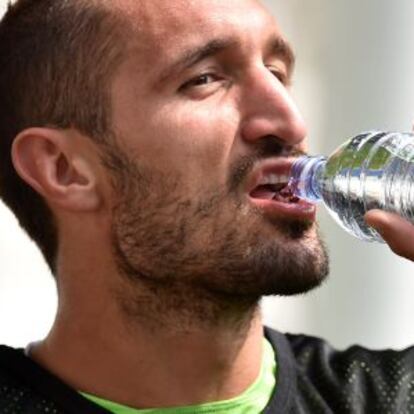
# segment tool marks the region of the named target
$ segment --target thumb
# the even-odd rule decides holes
[[[380,210],[372,210],[365,214],[365,222],[378,231],[390,248],[398,255],[414,261],[414,225],[396,214],[391,213]]]

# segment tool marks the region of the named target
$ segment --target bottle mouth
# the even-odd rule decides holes
[[[321,201],[321,196],[316,176],[318,171],[326,161],[326,157],[320,156],[301,156],[292,164],[289,182],[287,187],[289,188],[293,195],[311,202],[317,202]]]

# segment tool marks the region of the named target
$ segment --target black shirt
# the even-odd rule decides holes
[[[318,414],[339,413],[400,414],[414,413],[414,347],[403,351],[370,351],[356,345],[344,351],[336,351],[321,339],[302,335],[283,335],[271,329],[266,329],[266,335],[275,350],[278,366],[275,392],[264,412],[278,414],[300,414],[305,413]],[[4,346],[0,346],[0,414],[103,414],[108,412],[89,401],[30,359],[25,356],[23,350],[17,350]]]

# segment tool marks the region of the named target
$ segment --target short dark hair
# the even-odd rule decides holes
[[[17,176],[11,160],[11,149],[14,138],[23,130],[30,127],[74,128],[99,142],[104,142],[111,130],[111,79],[122,58],[123,44],[126,31],[124,18],[103,0],[20,0],[10,5],[0,24],[0,197],[16,216],[21,226],[38,245],[54,274],[58,247],[58,234],[54,218],[45,200]]]

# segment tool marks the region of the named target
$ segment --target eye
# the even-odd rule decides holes
[[[283,85],[288,86],[290,85],[290,81],[289,77],[285,71],[279,68],[273,67],[268,67],[268,69]]]
[[[180,90],[185,90],[194,87],[202,87],[211,84],[220,80],[218,76],[214,74],[207,73],[198,76],[183,84],[180,88]]]

